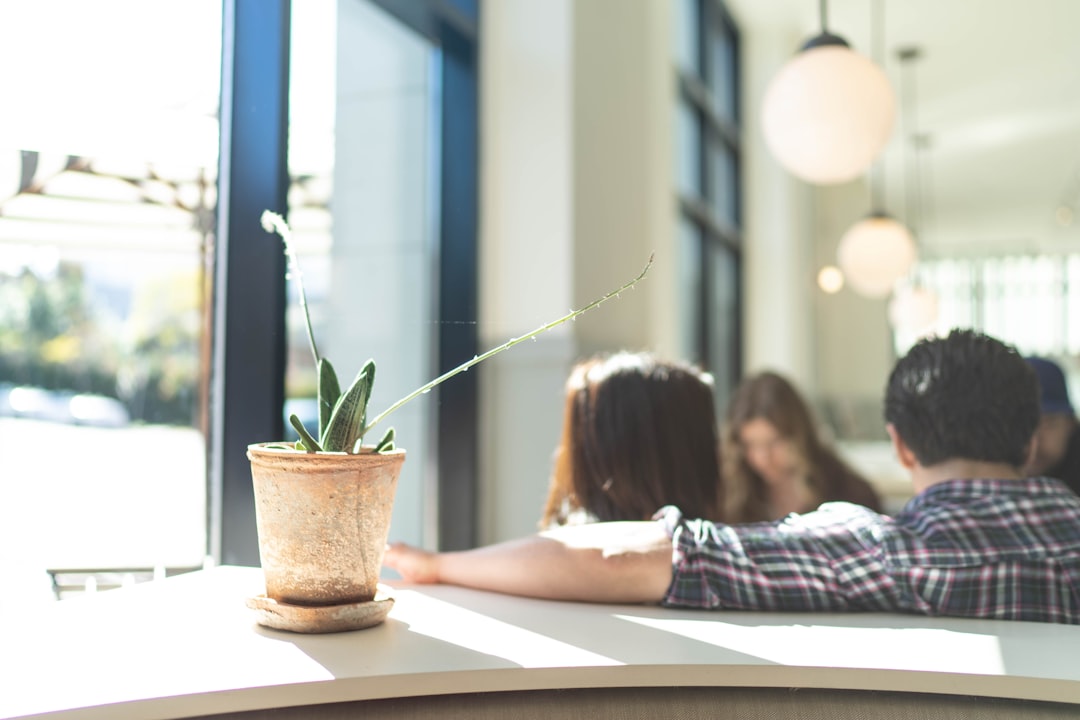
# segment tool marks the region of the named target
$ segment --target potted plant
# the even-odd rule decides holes
[[[267,594],[248,599],[261,625],[301,632],[332,632],[367,627],[384,621],[393,601],[377,582],[388,537],[397,479],[407,453],[396,446],[394,428],[385,429],[380,436],[372,433],[394,411],[448,379],[497,354],[572,319],[635,286],[648,273],[653,257],[637,277],[589,304],[473,358],[403,397],[380,413],[369,418],[368,405],[375,379],[376,362],[368,360],[344,392],[331,362],[319,354],[311,324],[303,282],[288,225],[280,215],[267,211],[262,215],[263,228],[280,236],[287,256],[290,276],[297,281],[310,347],[317,367],[318,432],[313,435],[294,414],[289,419],[299,438],[295,443],[267,442],[250,445],[247,452],[252,471],[260,554]]]

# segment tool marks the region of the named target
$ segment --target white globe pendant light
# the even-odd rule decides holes
[[[886,75],[876,63],[854,51],[844,39],[825,31],[825,7],[822,1],[822,33],[806,42],[798,54],[777,72],[766,91],[762,111],[762,123],[766,145],[780,164],[797,177],[813,184],[836,184],[850,181],[865,172],[885,146],[894,126],[897,108],[895,95]]]
[[[917,259],[916,245],[911,234],[905,226],[884,213],[873,213],[850,228],[841,239],[837,251],[837,260],[849,286],[859,294],[872,298],[882,298],[892,292],[896,282],[907,274]]]

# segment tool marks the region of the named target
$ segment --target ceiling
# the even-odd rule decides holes
[[[855,50],[882,62],[894,88],[901,103],[894,135],[880,164],[889,211],[904,219],[905,179],[911,187],[913,174],[904,169],[916,155],[924,169],[920,186],[925,200],[920,234],[939,254],[1043,249],[1080,251],[1080,0],[833,0],[827,5],[829,31],[846,38]],[[757,34],[789,33],[796,43],[820,32],[818,0],[724,0],[743,34],[744,59]],[[919,47],[921,59],[902,64],[897,56],[898,48]],[[906,140],[916,131],[930,140],[918,154]],[[1077,214],[1070,224],[1068,213],[1057,208],[1072,204]],[[760,98],[763,88],[747,88],[747,98]],[[880,30],[879,48],[873,46],[875,16]]]

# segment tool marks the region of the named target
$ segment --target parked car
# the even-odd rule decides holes
[[[75,424],[102,427],[123,427],[130,424],[130,414],[125,406],[115,398],[94,394],[78,394],[71,397],[69,403],[70,414]]]
[[[4,416],[52,422],[101,427],[123,427],[130,424],[130,415],[126,407],[118,399],[102,395],[59,390],[50,390],[38,387],[5,385],[0,387],[0,416]]]
[[[8,391],[6,405],[9,414],[13,417],[62,423],[68,423],[72,422],[69,406],[71,394],[32,386],[15,386]]]

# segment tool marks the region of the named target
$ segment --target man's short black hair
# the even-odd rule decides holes
[[[885,398],[885,417],[913,452],[921,465],[928,467],[954,458],[1022,466],[1040,416],[1038,383],[1034,372],[1015,348],[987,335],[969,330],[953,330],[947,337],[921,340],[898,362],[889,377]]]

